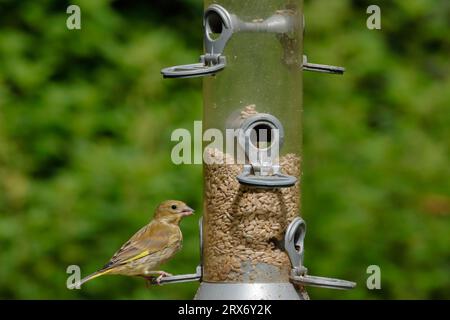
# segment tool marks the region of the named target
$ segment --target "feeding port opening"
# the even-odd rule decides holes
[[[218,13],[214,11],[209,11],[206,16],[205,19],[206,34],[211,41],[217,40],[222,35],[223,29],[223,24],[224,26],[223,20],[219,13]]]
[[[252,129],[251,127],[250,139],[250,143],[255,147],[259,149],[264,149],[264,150],[268,149],[272,146],[273,142],[272,134],[272,130],[276,130],[276,128],[272,125],[268,123],[257,123]]]

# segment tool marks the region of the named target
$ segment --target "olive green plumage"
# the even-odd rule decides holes
[[[194,210],[189,207],[183,202],[174,200],[169,200],[162,203],[157,208],[153,220],[136,233],[116,252],[110,260],[103,268],[81,280],[80,285],[95,278],[106,274],[113,275],[140,276],[148,279],[152,279],[154,275],[158,275],[156,280],[158,284],[161,278],[169,274],[156,268],[171,258],[177,252],[181,249],[182,243],[182,233],[179,227],[179,223],[183,217],[193,214]]]

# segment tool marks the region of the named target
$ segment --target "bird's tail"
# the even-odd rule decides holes
[[[89,275],[84,278],[79,282],[79,286],[80,286],[89,281],[96,278],[101,276],[107,274],[113,270],[111,269],[103,269]]]

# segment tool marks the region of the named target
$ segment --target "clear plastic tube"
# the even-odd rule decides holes
[[[239,146],[225,150],[205,146],[205,157],[213,161],[204,165],[204,193],[203,248],[204,282],[287,282],[291,266],[287,255],[281,245],[286,227],[300,212],[300,189],[302,132],[301,128],[302,108],[302,64],[303,9],[301,0],[223,0],[215,1],[205,0],[205,8],[214,3],[220,5],[244,22],[259,23],[277,14],[288,15],[295,22],[289,33],[263,32],[236,32],[229,40],[223,53],[227,62],[225,69],[214,76],[204,77],[204,117],[203,122],[204,130],[214,128],[222,131],[223,137],[227,137],[226,129],[236,128],[247,119],[263,114],[272,116],[280,122],[284,133],[277,160],[281,173],[298,178],[294,186],[282,188],[256,188],[240,184],[236,177],[244,171],[243,163],[236,163]]]

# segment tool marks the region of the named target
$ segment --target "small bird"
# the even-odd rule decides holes
[[[159,285],[162,278],[170,275],[169,273],[157,270],[158,266],[173,257],[182,247],[182,233],[179,227],[181,219],[194,213],[194,210],[181,201],[169,200],[160,204],[156,209],[153,220],[136,233],[117,251],[106,265],[98,271],[86,277],[80,281],[79,285],[106,274],[114,275],[140,276],[152,283],[155,279],[155,275],[158,275],[155,282]]]

